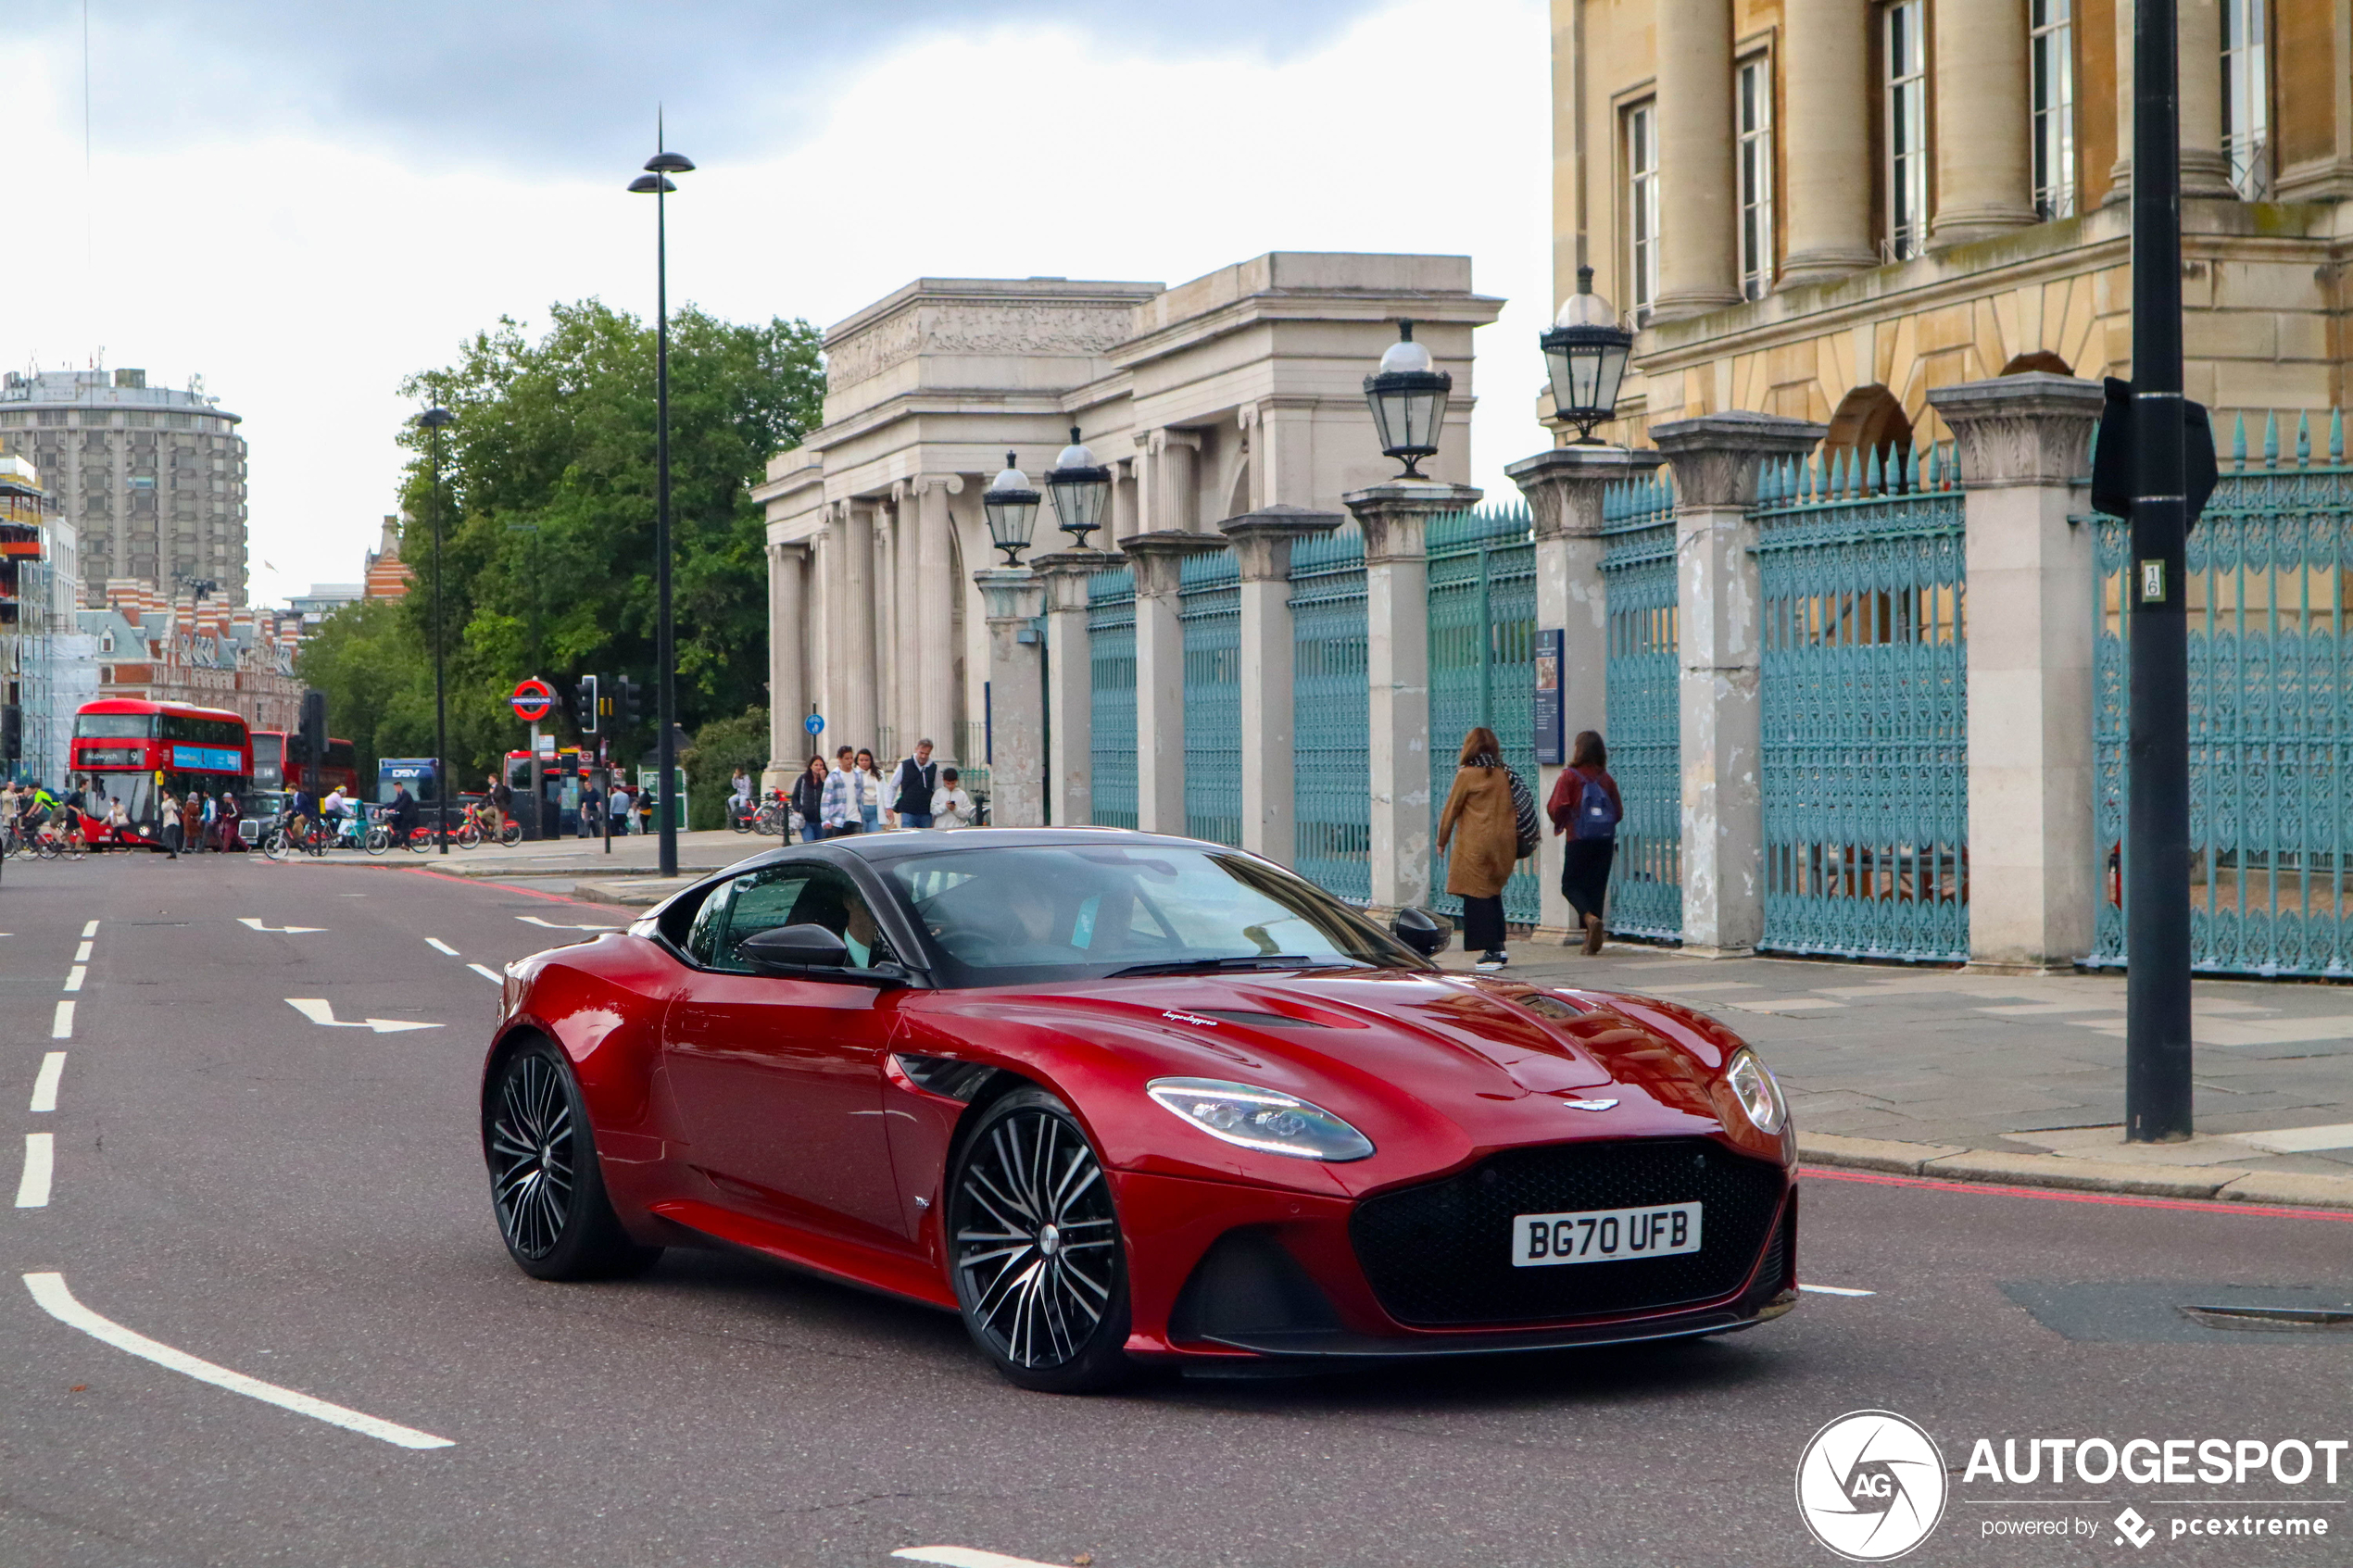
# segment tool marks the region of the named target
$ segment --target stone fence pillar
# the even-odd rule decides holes
[[[1168,529],[1133,534],[1120,546],[1132,564],[1135,592],[1136,703],[1138,824],[1140,831],[1182,835],[1188,827],[1185,807],[1184,653],[1178,598],[1183,560],[1189,555],[1224,549],[1224,538]]]
[[[1932,390],[1929,399],[1956,435],[1965,499],[1968,770],[1968,891],[1970,965],[2006,972],[2063,970],[2092,950],[2100,890],[2095,824],[2094,702],[2095,529],[2069,521],[2088,509],[2089,442],[2104,401],[2097,383],[2038,372],[1959,384]]]
[[[802,726],[810,709],[804,656],[805,645],[807,546],[776,542],[768,546],[770,588],[769,605],[771,758],[761,783],[761,790],[788,789],[804,767],[803,759],[813,747]]]
[[[1056,827],[1091,823],[1091,729],[1092,692],[1091,639],[1088,620],[1088,582],[1095,573],[1119,564],[1119,556],[1084,547],[1034,556],[1029,565],[1044,583],[1046,626],[1046,726],[1051,754],[1047,790],[1048,818]]]
[[[1039,640],[1035,623],[1042,604],[1043,587],[1034,571],[1022,567],[976,570],[972,577],[983,593],[989,637],[990,721],[989,822],[1000,828],[1044,826],[1043,753],[1045,742]]]
[[[1757,530],[1750,515],[1763,459],[1804,455],[1826,433],[1827,427],[1810,421],[1733,410],[1653,427],[1653,439],[1673,466],[1677,501],[1683,926],[1685,950],[1703,956],[1736,956],[1752,951],[1762,935],[1764,878],[1760,748],[1761,581],[1752,547]]]
[[[1341,496],[1363,531],[1365,544],[1369,711],[1369,906],[1380,915],[1429,901],[1432,833],[1430,739],[1428,726],[1427,523],[1432,516],[1469,509],[1483,497],[1478,489],[1436,482],[1400,480]]]
[[[1561,662],[1564,759],[1577,733],[1592,729],[1606,738],[1607,622],[1604,585],[1601,571],[1603,501],[1611,483],[1647,478],[1667,459],[1656,451],[1597,445],[1570,445],[1550,449],[1510,465],[1505,470],[1528,500],[1534,521],[1537,628],[1563,631]],[[1560,888],[1567,839],[1554,836],[1546,822],[1538,858],[1541,902],[1536,936],[1568,942],[1583,940]],[[1536,789],[1541,812],[1563,769],[1560,764],[1540,765]]]
[[[1331,532],[1345,520],[1343,514],[1279,504],[1227,520],[1219,525],[1238,557],[1241,804],[1240,847],[1289,867],[1295,859],[1294,646],[1291,611],[1289,608],[1289,573],[1294,540]]]

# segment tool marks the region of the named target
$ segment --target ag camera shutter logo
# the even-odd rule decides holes
[[[1796,1471],[1796,1499],[1807,1528],[1825,1548],[1849,1561],[1876,1563],[1902,1557],[1927,1537],[1940,1519],[1947,1499],[1947,1474],[1938,1448],[1923,1428],[1896,1413],[1881,1411],[1859,1411],[1838,1418],[1819,1429],[1806,1446]]]

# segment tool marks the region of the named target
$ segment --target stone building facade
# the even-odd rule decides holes
[[[2132,0],[1554,0],[1554,287],[1572,294],[1580,261],[1595,269],[1595,287],[1642,327],[1613,435],[1641,445],[1654,424],[1734,409],[1826,422],[1834,446],[1874,447],[1947,438],[1930,391],[2020,369],[2095,377],[2129,374]],[[2225,422],[2239,414],[2316,412],[2347,403],[2353,318],[2353,8],[2341,0],[2181,0],[2186,391]]]
[[[786,781],[812,749],[801,722],[812,711],[825,719],[823,746],[871,746],[887,757],[929,735],[947,759],[979,763],[988,696],[989,608],[975,575],[996,560],[981,514],[981,491],[1012,454],[1035,484],[1076,431],[1116,482],[1101,550],[1149,533],[1222,543],[1220,521],[1276,506],[1325,507],[1392,471],[1374,437],[1361,386],[1406,319],[1454,383],[1439,454],[1424,466],[1436,478],[1459,482],[1468,474],[1472,330],[1494,318],[1504,302],[1474,293],[1467,257],[1273,252],[1182,284],[1077,281],[919,279],[855,313],[824,334],[828,382],[823,427],[774,461],[755,496],[766,505],[771,577],[772,780]],[[1033,555],[1067,548],[1050,505],[1040,509]]]
[[[10,438],[39,467],[80,542],[81,584],[87,603],[101,602],[109,579],[135,579],[167,595],[195,581],[208,581],[228,604],[244,605],[247,595],[246,443],[236,432],[241,420],[200,390],[150,387],[142,370],[8,373],[0,383],[0,437]]]

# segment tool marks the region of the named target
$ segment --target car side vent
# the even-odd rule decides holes
[[[1330,1026],[1317,1021],[1268,1011],[1232,1010],[1192,1009],[1187,1010],[1200,1016],[1261,1028],[1324,1029]]]
[[[943,1058],[902,1053],[897,1053],[892,1059],[905,1076],[918,1087],[929,1093],[969,1103],[999,1071],[994,1067]]]

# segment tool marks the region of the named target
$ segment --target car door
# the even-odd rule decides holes
[[[736,954],[742,940],[760,931],[788,924],[818,922],[844,937],[858,963],[879,963],[895,958],[877,928],[864,896],[842,869],[820,861],[768,866],[734,879],[711,895],[697,916],[686,945],[698,971],[670,1006],[664,1026],[664,1062],[695,1164],[735,1202],[774,1217],[871,1243],[904,1247],[910,1238],[895,1192],[883,1113],[884,1060],[902,991],[850,980],[755,974]]]

